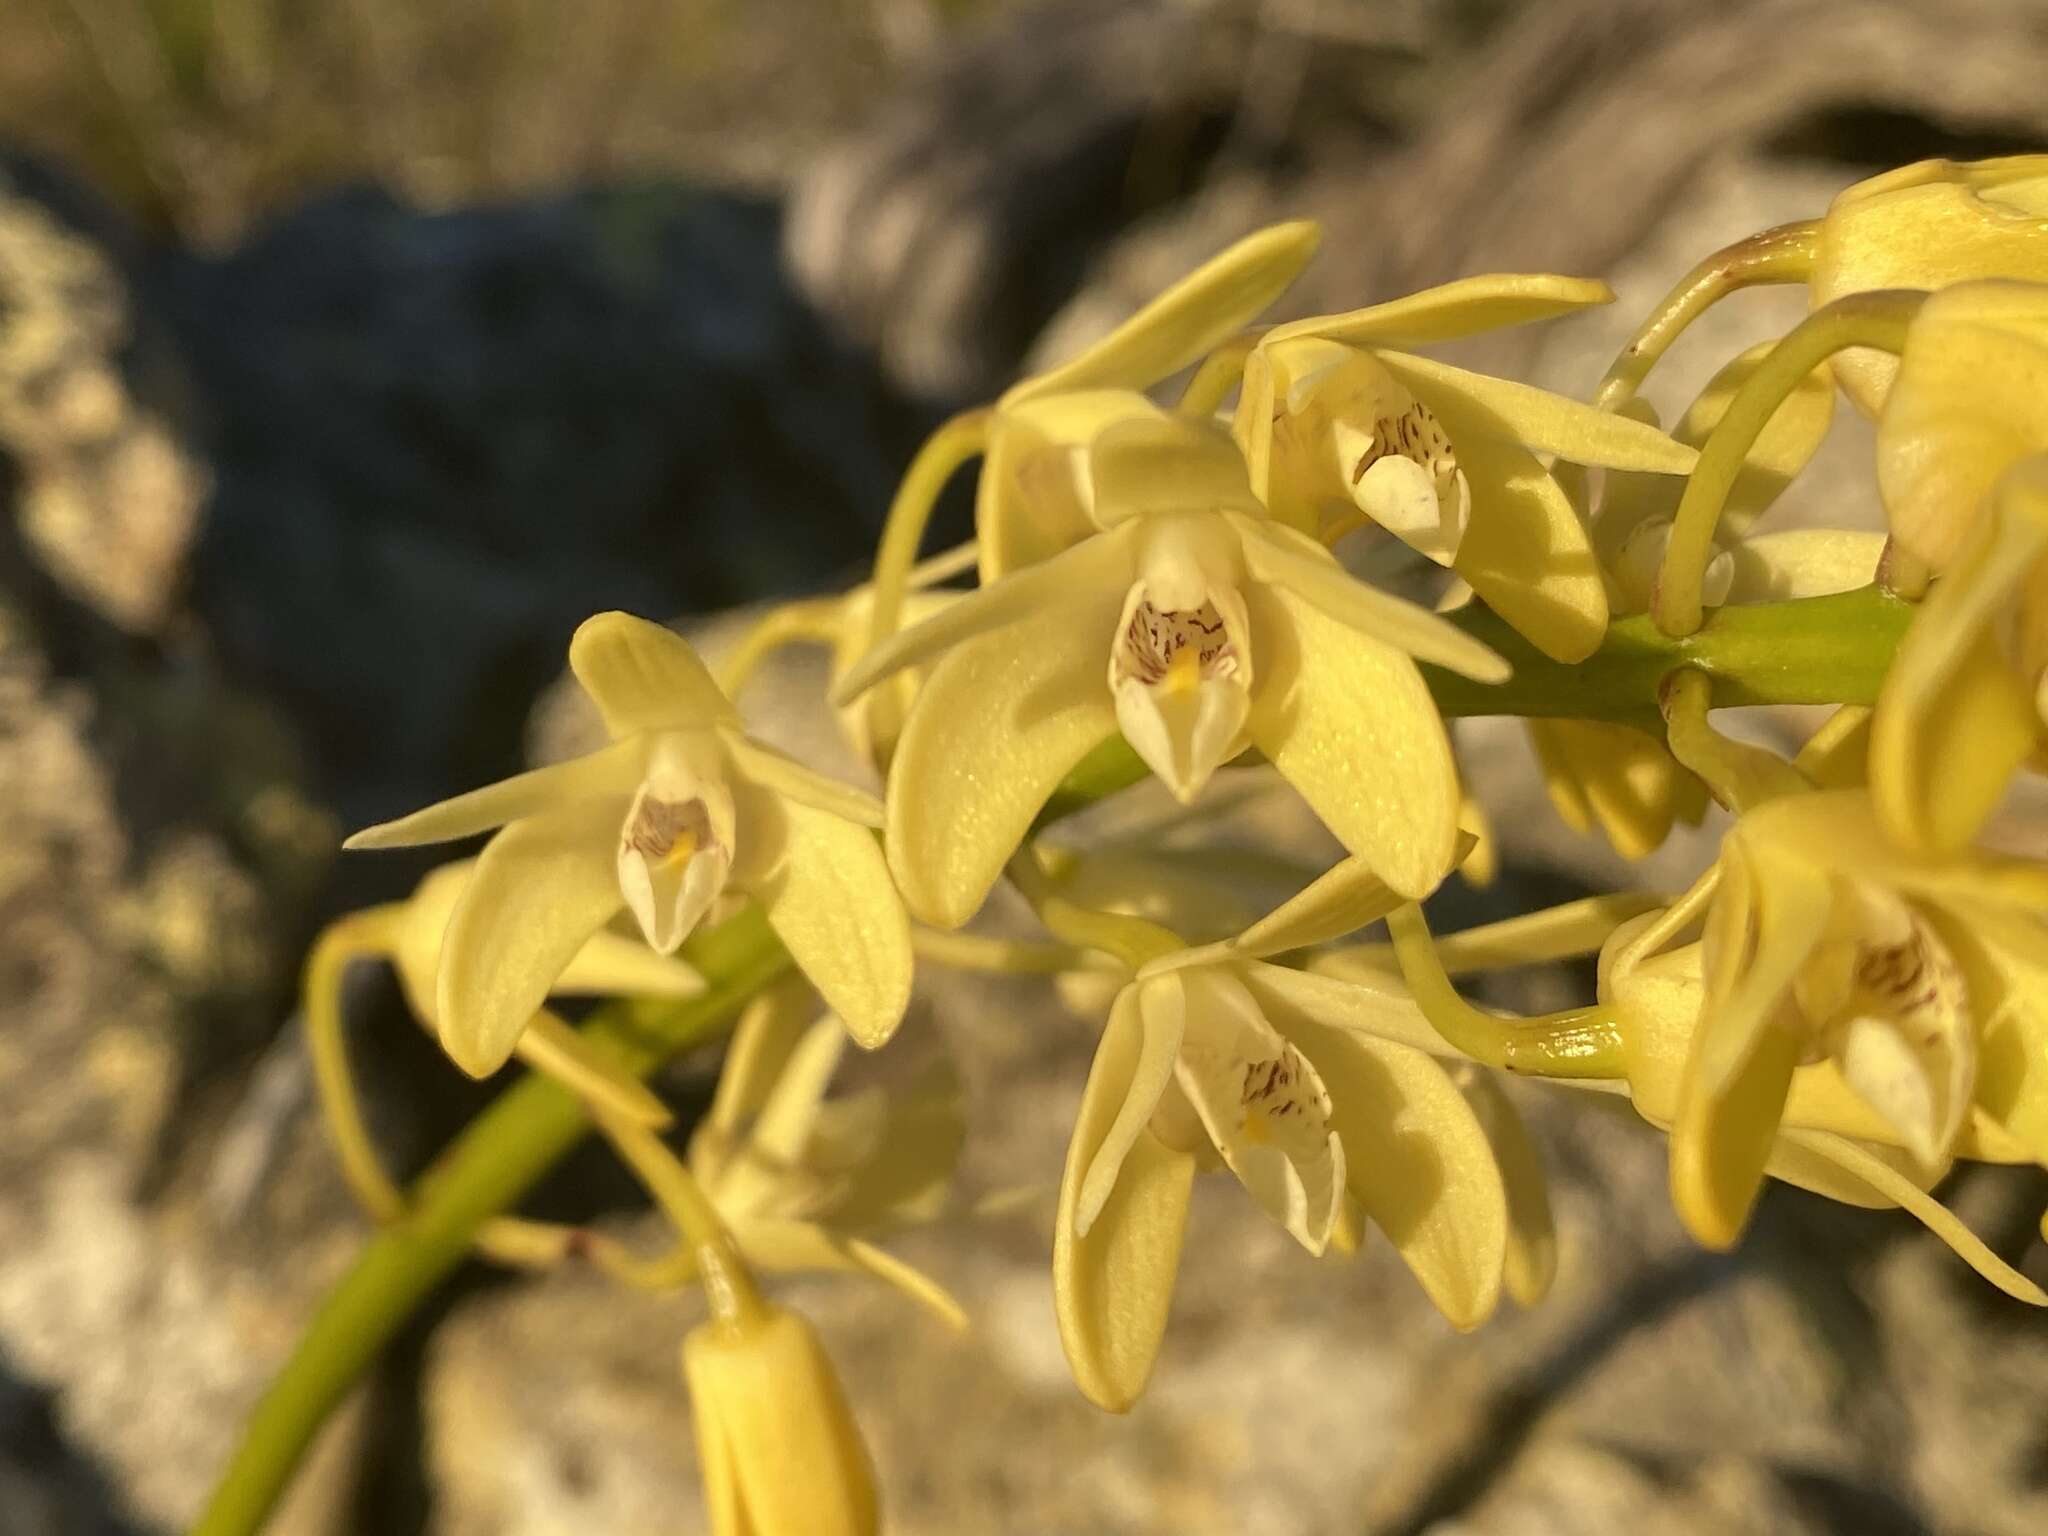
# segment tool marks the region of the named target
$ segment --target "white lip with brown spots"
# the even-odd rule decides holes
[[[707,734],[670,732],[653,739],[643,776],[633,795],[620,832],[618,870],[620,890],[650,946],[660,953],[673,953],[722,894],[734,859],[736,811],[717,744]]]

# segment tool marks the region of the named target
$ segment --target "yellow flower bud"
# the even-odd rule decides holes
[[[2034,154],[1968,162],[1929,159],[1850,186],[1836,197],[1822,223],[1810,281],[1812,305],[1816,308],[1850,293],[1891,288],[1937,289],[1976,278],[1997,277],[2048,280],[2048,155]],[[1900,366],[1894,358],[1866,348],[1845,353],[1834,365],[1844,390],[1866,415],[1876,416]]]
[[[710,1524],[715,1536],[868,1536],[879,1528],[878,1504],[869,1459],[830,1362],[812,1328],[798,1315],[771,1308],[699,1325],[683,1341],[682,1368],[693,1401]]]

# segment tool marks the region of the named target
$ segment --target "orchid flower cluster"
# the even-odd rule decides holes
[[[774,1536],[874,1531],[878,1497],[851,1411],[814,1332],[762,1294],[757,1275],[827,1269],[879,1278],[952,1327],[964,1309],[878,1240],[942,1214],[967,1120],[945,1072],[898,1093],[831,1094],[846,1042],[879,1049],[903,1020],[918,964],[1052,973],[1100,1031],[1051,1217],[1051,1289],[1077,1387],[1112,1412],[1137,1402],[1162,1350],[1196,1175],[1224,1173],[1310,1254],[1348,1254],[1376,1227],[1456,1328],[1544,1296],[1557,1252],[1541,1166],[1501,1077],[1624,1098],[1667,1139],[1675,1210],[1702,1244],[1735,1244],[1767,1178],[1920,1219],[2008,1296],[2048,1306],[2042,1290],[1966,1228],[1933,1192],[1957,1161],[2048,1165],[2048,847],[1993,846],[1986,829],[2017,777],[2048,769],[2048,156],[1912,166],[1846,190],[1824,214],[1713,254],[1646,320],[1588,402],[1448,365],[1430,347],[1611,302],[1602,282],[1547,274],[1476,276],[1336,316],[1262,324],[1317,247],[1312,224],[1278,224],[1226,249],[1084,353],[941,427],[908,470],[865,586],[773,610],[715,672],[673,631],[618,612],[589,619],[568,652],[610,744],[356,834],[354,848],[491,838],[402,903],[345,918],[314,952],[307,1010],[325,1104],[351,1185],[380,1221],[408,1213],[365,1131],[343,1053],[338,978],[353,957],[383,955],[454,1063],[480,1077],[518,1057],[577,1096],[677,1229],[673,1250],[643,1256],[608,1234],[493,1216],[475,1243],[510,1264],[593,1263],[626,1285],[703,1289],[709,1311],[682,1346],[714,1530]],[[1446,715],[1520,716],[1561,818],[1636,859],[1718,806],[1720,855],[1684,892],[1599,895],[1461,933],[1433,934],[1420,903],[1493,855],[1483,810],[1462,789]],[[725,986],[738,1019],[714,1102],[678,1152],[644,1069],[548,1010],[551,996],[585,992],[680,1008]],[[829,647],[837,718],[884,792],[836,783],[750,737],[734,697],[767,654],[794,642]],[[1674,336],[1719,296],[1760,281],[1807,285],[1810,317],[1734,359],[1668,431],[1637,391]],[[1220,841],[1235,803],[1216,781],[1252,770],[1278,775],[1345,851],[1260,912]],[[1829,433],[1838,395],[1875,420],[1882,531],[1767,528],[1764,515]],[[1468,1003],[1453,977],[1572,955],[1598,955],[1595,994],[1576,1010],[1522,1019]],[[1150,775],[1182,805],[1177,857],[1138,837],[1052,844],[1051,823]],[[1833,706],[1796,756],[1722,733],[1712,710],[1768,702]],[[940,489],[978,458],[974,543],[919,560]],[[1443,603],[1422,607],[1355,572],[1397,545],[1445,570]],[[738,934],[767,963],[750,998],[717,971],[704,938]],[[1044,932],[961,932],[1007,880]]]

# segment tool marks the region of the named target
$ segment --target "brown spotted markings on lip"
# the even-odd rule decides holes
[[[700,799],[677,802],[650,797],[644,798],[621,839],[626,849],[658,861],[668,857],[684,834],[690,835],[692,849],[705,847],[712,839],[708,812]]]
[[[1275,1118],[1302,1111],[1302,1104],[1289,1093],[1298,1074],[1287,1055],[1263,1061],[1246,1062],[1241,1093],[1241,1106],[1245,1108],[1262,1107]],[[1276,1105],[1269,1102],[1277,1097],[1279,1101]]]
[[[1938,1006],[1945,995],[1960,996],[1965,985],[1959,968],[1936,937],[1918,920],[1914,920],[1909,938],[1894,944],[1865,946],[1859,956],[1855,974],[1858,985],[1886,1001],[1900,1016],[1918,1015]]]
[[[1418,401],[1400,416],[1379,418],[1375,421],[1373,444],[1359,459],[1352,472],[1351,481],[1356,485],[1374,464],[1390,453],[1406,458],[1422,466],[1434,477],[1456,471],[1457,459],[1451,442],[1438,419]]]
[[[1176,655],[1190,645],[1194,645],[1203,677],[1233,676],[1237,668],[1237,653],[1215,604],[1206,602],[1196,609],[1160,610],[1147,599],[1137,603],[1125,634],[1123,660],[1127,671],[1143,684],[1155,684],[1165,677]]]

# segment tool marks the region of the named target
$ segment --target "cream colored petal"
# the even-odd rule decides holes
[[[1313,1065],[1263,1017],[1248,990],[1227,965],[1206,965],[1140,983],[1147,989],[1179,983],[1186,989],[1185,1032],[1174,1067],[1176,1081],[1218,1153],[1261,1209],[1314,1255],[1324,1252],[1340,1213],[1345,1185],[1343,1148],[1332,1129],[1330,1096]]]
[[[1697,450],[1673,440],[1653,425],[1518,382],[1458,368],[1427,358],[1399,352],[1375,351],[1375,358],[1442,419],[1462,459],[1470,436],[1482,435],[1581,464],[1627,471],[1685,475],[1697,460]]]
[[[1106,390],[1053,394],[1001,412],[994,423],[976,493],[975,515],[982,585],[986,586],[1013,572],[1041,562],[1089,538],[1098,531],[1093,515],[1094,488],[1088,461],[1088,446],[1107,425],[1134,417],[1158,418],[1163,409],[1133,390]]]
[[[1033,633],[1041,631],[1048,615],[1057,613],[1071,632],[1078,614],[1102,599],[1119,604],[1134,575],[1133,550],[1138,527],[1135,523],[1096,536],[1039,564],[1015,572],[953,604],[869,651],[834,688],[832,702],[843,707],[883,678],[994,633],[1030,623]],[[1098,668],[1106,655],[1109,636],[1105,630],[1101,651],[1093,657]],[[1020,643],[1021,633],[1002,637],[1010,644]]]
[[[956,928],[973,916],[1052,791],[1074,764],[1116,731],[1116,715],[1104,673],[1124,588],[1087,594],[1091,601],[1047,605],[1000,632],[977,637],[955,648],[933,670],[908,721],[891,766],[885,833],[889,865],[914,916],[937,927]]]
[[[1270,226],[1236,243],[1151,301],[1107,336],[1070,361],[1017,386],[1002,399],[1005,406],[1055,392],[1108,387],[1145,388],[1194,362],[1249,324],[1288,287],[1313,255],[1321,235],[1314,222],[1297,221]]]
[[[569,665],[577,681],[597,706],[611,735],[617,738],[648,731],[691,728],[738,719],[738,713],[686,640],[662,626],[619,611],[596,614],[577,628],[569,647]]]
[[[1128,518],[1150,513],[1206,512],[1227,509],[1258,515],[1263,511],[1252,490],[1244,460],[1232,437],[1216,424],[1163,413],[1155,416],[1127,418],[1105,427],[1091,443],[1089,458],[1096,521],[1104,528]]]
[[[1451,1073],[1486,1132],[1502,1176],[1507,1201],[1508,1233],[1503,1279],[1512,1298],[1523,1308],[1533,1307],[1546,1296],[1554,1280],[1557,1266],[1557,1239],[1541,1160],[1520,1115],[1495,1075],[1478,1067],[1467,1063]]]
[[[1606,590],[1583,523],[1569,499],[1529,448],[1498,435],[1492,414],[1470,408],[1463,398],[1446,393],[1427,400],[1451,437],[1471,491],[1473,511],[1454,566],[1487,604],[1552,658],[1568,662],[1581,660],[1600,645],[1608,618]]]
[[[1480,682],[1499,683],[1511,676],[1508,664],[1484,644],[1441,617],[1351,576],[1328,552],[1304,536],[1274,524],[1234,518],[1243,541],[1247,568],[1255,579],[1286,590],[1332,620],[1421,660],[1453,670]]]
[[[1833,1162],[1846,1173],[1872,1187],[1880,1195],[1911,1212],[1946,1243],[1978,1273],[2008,1295],[2034,1306],[2048,1306],[2048,1294],[1997,1256],[1951,1212],[1894,1167],[1858,1144],[1823,1132],[1788,1131],[1787,1139]]]
[[[1112,1195],[1125,1162],[1151,1120],[1171,1080],[1184,1037],[1187,1004],[1181,977],[1173,974],[1126,986],[1114,1001],[1100,1049],[1126,1052],[1132,1032],[1138,1037],[1127,1092],[1082,1179],[1072,1216],[1076,1235],[1084,1238]]]
[[[1727,552],[1733,564],[1732,582],[1724,600],[1731,603],[1778,601],[1850,591],[1873,582],[1885,543],[1885,535],[1872,531],[1801,528],[1742,539]]]
[[[1441,1065],[1419,1051],[1357,1033],[1342,1032],[1299,1020],[1289,1023],[1289,1034],[1328,1084],[1335,1124],[1345,1148],[1351,1190],[1374,1222],[1381,1227],[1438,1309],[1459,1330],[1473,1329],[1490,1317],[1498,1304],[1509,1241],[1508,1197],[1491,1144],[1477,1115]]]
[[[869,1050],[885,1042],[898,1026],[908,1005],[913,968],[908,920],[876,838],[869,830],[793,800],[781,802],[783,856],[776,872],[755,889],[773,929],[827,1004],[843,1021],[856,1042]],[[778,834],[743,821],[739,834],[742,839]]]
[[[1793,981],[1826,934],[1833,906],[1832,880],[1822,867],[1792,857],[1747,857],[1752,905],[1745,923],[1755,935],[1748,960],[1723,982],[1719,955],[1740,946],[1744,936],[1722,933],[1716,925],[1734,888],[1724,880],[1734,876],[1725,847],[1723,894],[1710,913],[1706,939],[1708,975],[1705,1010],[1692,1067],[1703,1092],[1713,1097],[1727,1088],[1761,1038],[1780,1022],[1779,1014],[1792,997]]]
[[[843,1058],[847,1033],[838,1020],[829,1014],[816,1019],[798,1038],[760,1106],[748,1140],[752,1151],[767,1165],[793,1166],[802,1161],[831,1081]]]
[[[436,1024],[444,1049],[463,1071],[480,1078],[496,1070],[509,1057],[517,1039],[573,957],[624,904],[616,879],[614,846],[626,803],[622,796],[581,802],[509,825],[487,844],[447,924],[437,979]]]
[[[1351,853],[1360,856],[1390,888],[1418,900],[1440,883],[1455,861],[1459,791],[1447,735],[1427,687],[1405,653],[1331,619],[1284,587],[1256,589],[1252,624],[1269,650],[1259,665],[1261,683],[1251,722],[1251,738]]]
[[[1989,523],[1948,576],[1937,582],[1924,600],[1886,678],[1873,722],[1870,767],[1872,792],[1890,834],[1913,847],[1942,850],[1959,849],[1974,837],[2041,734],[2042,722],[2034,695],[2010,664],[1998,640],[1998,627],[2011,611],[2030,572],[2048,557],[2048,503],[2002,496]]]
[[[853,823],[879,830],[885,819],[881,802],[870,794],[816,772],[773,749],[747,739],[737,731],[721,732],[721,738],[736,769],[744,776],[786,798]]]
[[[1455,475],[1449,495],[1440,494],[1439,484],[1428,468],[1397,452],[1383,455],[1351,483],[1352,501],[1368,518],[1434,562],[1448,567],[1454,562],[1470,519],[1470,487],[1462,472]],[[1371,453],[1372,435],[1339,421],[1334,429],[1339,456],[1355,464]]]
[[[751,999],[741,1012],[723,1060],[713,1101],[702,1127],[728,1140],[759,1112],[799,1040],[806,1034],[820,1007],[811,984],[799,975],[786,977]],[[693,1144],[692,1159],[695,1164],[697,1149]]]
[[[1833,370],[1824,363],[1805,378],[1777,407],[1752,446],[1724,504],[1719,526],[1730,533],[1740,536],[1808,464],[1821,445],[1831,425],[1836,397]],[[1725,414],[1738,389],[1776,345],[1768,341],[1750,349],[1720,369],[1689,408],[1672,435],[1681,442],[1698,448]],[[1675,503],[1664,508],[1666,515],[1675,510]]]
[[[1301,1020],[1339,1031],[1357,1033],[1431,1053],[1448,1051],[1439,1033],[1430,1025],[1395,968],[1377,970],[1347,965],[1341,972],[1304,971],[1267,963],[1249,963],[1239,967],[1237,972],[1268,1017],[1286,1034]]]
[[[629,936],[608,930],[597,931],[571,960],[553,987],[553,994],[636,997],[686,997],[703,992],[704,980],[690,965],[671,955],[662,955],[649,948],[639,936]]]
[[[1230,940],[1231,947],[1248,956],[1257,958],[1322,944],[1347,935],[1383,917],[1406,898],[1391,890],[1364,859],[1353,857],[1340,862],[1279,907]]]
[[[1568,777],[1573,804],[1596,821],[1616,851],[1629,860],[1644,858],[1663,844],[1675,819],[1682,771],[1662,741],[1641,731],[1605,722],[1559,720],[1530,723],[1533,736],[1546,753],[1545,774]],[[1562,786],[1553,784],[1554,804]]]
[[[743,1257],[754,1267],[767,1273],[832,1272],[863,1272],[885,1282],[922,1307],[953,1331],[965,1331],[970,1323],[965,1309],[945,1287],[904,1261],[871,1243],[831,1231],[812,1222],[758,1218],[732,1221],[730,1229]]]
[[[354,850],[405,847],[464,838],[586,798],[628,794],[639,775],[646,744],[638,741],[620,741],[596,752],[558,764],[545,766],[440,802],[406,816],[359,831],[345,841],[343,847]]]
[[[1075,1228],[1082,1183],[1131,1095],[1144,1046],[1135,996],[1120,1014],[1113,1014],[1093,1061],[1065,1163],[1055,1227],[1053,1265],[1055,1307],[1062,1343],[1078,1386],[1091,1401],[1112,1412],[1126,1412],[1143,1392],[1162,1342],[1178,1267],[1195,1164],[1193,1155],[1171,1150],[1149,1131],[1141,1132],[1124,1158],[1113,1191],[1084,1238]]]
[[[1299,336],[1313,336],[1356,345],[1407,347],[1426,345],[1493,330],[1547,320],[1614,301],[1611,289],[1601,281],[1548,274],[1494,274],[1464,278],[1346,314],[1308,319],[1275,327],[1268,338],[1283,341]]]
[[[1862,1013],[1845,1024],[1836,1057],[1847,1083],[1904,1138],[1907,1148],[1927,1167],[1939,1164],[1953,1144],[1967,1112],[1976,1063],[1973,1023],[1928,1039],[1917,1030],[1917,1020]]]

